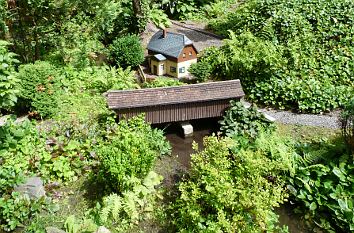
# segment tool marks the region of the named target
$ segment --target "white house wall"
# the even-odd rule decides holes
[[[189,74],[188,70],[191,65],[195,63],[197,63],[197,59],[192,59],[190,60],[178,63],[177,66],[178,78],[180,78],[188,76]],[[185,72],[183,73],[179,73],[179,69],[181,68],[183,67],[185,68]]]

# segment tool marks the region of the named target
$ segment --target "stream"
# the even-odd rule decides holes
[[[182,131],[177,124],[173,124],[163,127],[165,128],[166,136],[172,147],[172,155],[177,156],[177,161],[184,167],[188,170],[190,167],[190,155],[194,153],[192,146],[193,141],[198,142],[199,149],[203,149],[203,138],[207,136],[217,132],[219,128],[218,119],[201,119],[203,120],[191,121],[194,129],[194,133],[192,137],[186,138],[183,137]],[[280,225],[287,225],[290,233],[308,233],[313,232],[309,229],[307,229],[304,223],[299,216],[295,215],[292,210],[292,206],[289,204],[285,204],[275,210],[279,217],[279,221]]]

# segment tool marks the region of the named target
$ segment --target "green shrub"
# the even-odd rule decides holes
[[[179,86],[183,85],[183,82],[181,82],[178,80],[166,77],[158,77],[151,81],[146,81],[148,82],[143,83],[143,88],[149,88],[164,87],[175,86]]]
[[[354,97],[353,99],[349,101],[347,105],[345,107],[340,116],[340,120],[342,132],[342,134],[344,137],[349,146],[354,150]]]
[[[221,127],[220,129],[223,134],[229,137],[237,137],[241,136],[253,139],[257,138],[260,132],[269,131],[273,131],[275,128],[274,124],[266,118],[265,118],[264,114],[259,112],[256,106],[253,105],[249,108],[245,108],[241,102],[232,100],[230,103],[230,108],[226,111],[224,117],[223,115],[223,120],[220,121]]]
[[[212,69],[212,67],[210,63],[202,60],[196,63],[191,65],[188,71],[193,75],[195,76],[198,82],[203,82],[209,79],[211,75]]]
[[[106,143],[99,145],[98,154],[100,160],[99,173],[99,180],[105,183],[109,188],[120,192],[129,189],[129,180],[132,176],[141,179],[145,177],[152,168],[156,160],[160,154],[166,154],[170,152],[170,146],[165,140],[162,131],[156,129],[152,129],[150,125],[146,124],[143,117],[139,116],[131,119],[127,121],[123,120],[117,126],[114,134],[109,137]]]
[[[265,231],[274,232],[286,232],[286,228],[281,229],[277,224],[277,216],[274,212],[274,208],[284,201],[287,195],[284,189],[285,182],[281,175],[292,169],[291,158],[293,151],[275,136],[266,135],[259,138],[254,147],[247,145],[240,147],[237,142],[228,138],[220,139],[213,136],[204,139],[205,149],[192,155],[192,162],[189,177],[178,185],[179,193],[176,201],[172,204],[175,211],[172,220],[178,232],[261,232]]]
[[[280,108],[295,109],[299,111],[319,113],[328,111],[343,106],[353,95],[354,50],[349,38],[353,37],[354,18],[352,12],[354,8],[353,1],[347,1],[336,0],[329,3],[325,0],[314,0],[310,2],[305,0],[290,1],[282,0],[251,0],[241,5],[236,11],[215,20],[211,26],[223,35],[230,35],[231,39],[208,59],[213,66],[213,74],[219,78],[226,79],[240,78],[244,89],[249,99]],[[234,33],[229,33],[230,29]]]
[[[39,61],[33,64],[29,64],[20,66],[19,71],[17,77],[20,81],[20,105],[21,105],[30,111],[38,113],[40,116],[44,118],[52,116],[57,112],[57,96],[60,91],[60,79],[61,79],[59,70],[54,66],[47,62]]]
[[[72,93],[70,92],[80,93],[85,91],[93,95],[97,94],[101,94],[107,91],[112,89],[119,90],[134,89],[139,88],[133,71],[129,68],[125,69],[121,68],[117,68],[105,66],[97,66],[87,67],[83,69],[76,69],[69,66],[64,68],[64,72],[65,80],[62,81],[64,85],[67,92]]]
[[[144,60],[144,52],[142,47],[140,43],[139,37],[135,35],[128,35],[123,37],[115,39],[110,46],[110,52],[111,56],[116,64],[124,68],[127,68],[128,66],[135,67],[141,64]]]
[[[8,108],[14,106],[17,100],[18,90],[18,80],[15,76],[14,69],[14,64],[20,62],[15,58],[16,54],[9,52],[7,48],[10,44],[5,41],[0,40],[0,64],[1,62],[0,71],[0,110],[3,108]],[[2,7],[0,0],[0,8]],[[0,29],[1,27],[1,22],[0,23]],[[1,21],[1,17],[0,20]]]

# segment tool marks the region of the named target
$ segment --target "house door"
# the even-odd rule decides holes
[[[157,66],[155,65],[153,65],[153,74],[156,74],[157,76]]]

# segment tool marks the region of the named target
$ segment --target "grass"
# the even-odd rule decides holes
[[[294,125],[277,123],[277,128],[279,135],[287,137],[290,137],[294,140],[301,142],[305,142],[312,141],[314,140],[323,138],[334,139],[339,136],[340,136],[340,130],[338,129],[331,129],[327,128],[310,126]]]

